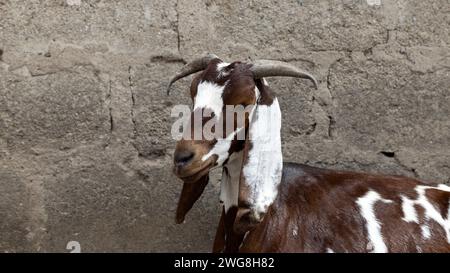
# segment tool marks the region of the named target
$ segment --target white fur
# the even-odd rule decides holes
[[[249,159],[248,163],[243,170],[243,174],[250,189],[251,196],[249,201],[253,204],[253,208],[259,213],[268,211],[266,210],[274,200],[277,194],[277,187],[281,180],[282,168],[281,137],[280,139],[281,121],[281,112],[276,97],[271,105],[258,105],[250,112],[249,119],[251,123],[249,134],[249,138],[252,143],[252,148],[249,152]],[[238,202],[240,172],[242,167],[243,159],[243,152],[230,154],[229,162],[223,167],[228,168],[228,172],[223,172],[222,177],[220,198],[224,204],[226,212],[233,206],[237,206]],[[205,82],[199,85],[198,93],[196,97],[194,109],[202,107],[211,108],[217,117],[216,111],[222,111],[223,106],[222,95],[224,87]],[[217,142],[211,150],[201,159],[205,161],[214,154],[218,156],[217,162],[219,166],[228,158],[228,154],[231,143],[234,137],[242,128],[240,128],[224,139],[217,139]],[[255,86],[255,96],[257,100],[260,95],[259,91]],[[228,64],[222,63],[218,65],[218,71]],[[215,94],[213,98],[206,98],[209,93]]]
[[[260,96],[260,94],[259,89],[255,86],[254,90],[256,101],[257,102]],[[252,117],[250,115],[249,119],[251,120]]]
[[[222,63],[218,63],[217,66],[217,71],[220,72],[221,72],[223,68],[227,67],[227,66],[231,64],[226,62],[220,62]]]
[[[416,246],[416,249],[417,253],[422,253],[423,252],[421,247],[420,246]]]
[[[326,253],[335,253],[331,248],[327,248],[326,251]]]
[[[422,235],[425,239],[429,239],[431,237],[431,233],[430,228],[426,225],[425,224],[421,226]]]
[[[435,187],[422,185],[416,186],[415,189],[418,195],[417,199],[413,200],[406,197],[402,196],[402,206],[405,216],[403,219],[408,222],[412,222],[419,223],[417,218],[417,214],[414,206],[421,206],[424,210],[425,221],[433,220],[440,224],[445,231],[447,236],[447,240],[450,244],[450,208],[446,217],[440,214],[440,213],[433,205],[426,196],[426,189],[433,189],[445,191],[450,192],[450,187],[442,184]],[[430,227],[425,224],[421,225],[422,235],[425,239],[429,239],[431,236],[431,232]]]
[[[366,227],[368,234],[369,240],[372,244],[373,248],[372,252],[377,253],[384,253],[388,251],[382,236],[380,223],[376,217],[374,209],[374,205],[379,201],[386,203],[390,203],[393,201],[382,198],[376,191],[369,190],[365,195],[357,199],[356,203],[357,203],[360,209],[361,214],[364,218],[366,222]]]
[[[402,209],[404,216],[402,219],[407,222],[412,222],[419,223],[418,218],[416,211],[414,207],[414,201],[402,195],[401,194],[402,204]]]
[[[249,157],[248,162],[243,169],[243,174],[248,187],[250,188],[250,201],[257,213],[266,212],[268,207],[272,204],[277,194],[277,187],[281,180],[282,168],[282,156],[280,132],[281,128],[281,114],[277,98],[276,97],[271,105],[257,105],[252,114],[249,134],[249,138],[252,143],[252,147],[249,153]]]
[[[425,220],[430,221],[428,220],[433,220],[443,227],[442,228],[446,231],[447,241],[450,245],[450,208],[446,217],[440,214],[440,213],[433,205],[426,196],[426,189],[434,189],[443,191],[450,192],[450,187],[443,184],[441,184],[436,187],[421,185],[417,186],[415,189],[418,195],[417,200],[413,200],[414,204],[418,205],[424,208]],[[423,232],[423,226],[422,228],[422,233],[426,239],[428,237],[425,235],[431,236],[431,232]]]
[[[214,154],[218,156],[217,163],[220,167],[222,165],[224,161],[228,158],[229,154],[229,149],[231,145],[231,143],[234,137],[242,128],[239,128],[239,129],[235,131],[225,138],[217,139],[217,141],[214,146],[207,154],[202,157],[202,161],[203,161],[207,160],[210,156],[214,155]]]
[[[224,170],[222,174],[221,186],[220,195],[220,199],[223,203],[225,208],[225,213],[232,207],[238,205],[239,181],[240,173],[242,165],[242,161],[243,151],[235,153],[231,154],[229,159],[227,163],[224,167]],[[226,168],[228,172],[225,172],[225,168]]]
[[[244,245],[245,241],[245,240],[250,233],[248,230],[244,235],[244,236],[241,243],[239,247],[239,249]]]
[[[447,241],[450,245],[450,206],[446,216],[441,214],[429,200],[426,196],[426,190],[431,189],[439,190],[443,191],[450,192],[450,187],[443,184],[441,184],[436,187],[423,185],[418,185],[415,189],[418,195],[417,199],[414,200],[402,195],[400,196],[402,200],[402,209],[404,216],[402,219],[407,222],[413,222],[419,224],[419,221],[415,206],[419,206],[423,208],[424,212],[425,222],[432,220],[442,226],[446,233]],[[432,232],[426,222],[420,226],[422,235],[425,239],[429,239]]]
[[[297,226],[295,227],[294,228],[292,232],[292,235],[295,237],[297,237],[298,233],[298,227]]]
[[[206,82],[201,82],[198,86],[196,96],[194,100],[194,110],[204,108],[208,108],[212,110],[215,116],[219,119],[222,113],[222,110],[224,105],[222,97],[223,91],[227,83],[222,86],[215,84],[217,83],[210,82],[204,81]]]
[[[217,65],[217,70],[219,74],[218,73],[218,78],[227,76],[229,73],[230,72],[226,72],[222,70],[229,65],[230,65],[230,63],[222,62],[218,64]]]

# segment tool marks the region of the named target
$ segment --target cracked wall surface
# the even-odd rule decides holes
[[[36,0],[30,1],[0,0],[0,252],[65,252],[68,241],[80,241],[82,251],[149,252],[210,251],[219,213],[218,193],[219,189],[218,173],[182,225],[174,225],[174,213],[181,184],[170,171],[174,142],[170,137],[171,107],[178,104],[189,104],[188,92],[189,78],[177,82],[169,98],[164,93],[169,77],[191,59],[209,51],[228,61],[264,58],[286,61],[312,72],[319,80],[319,90],[313,90],[307,81],[289,78],[267,79],[278,95],[283,114],[282,136],[284,159],[322,167],[403,175],[439,183],[450,183],[450,15],[448,0],[315,1],[309,0],[268,1],[190,0],[111,0]]]

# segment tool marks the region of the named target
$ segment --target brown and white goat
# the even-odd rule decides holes
[[[178,141],[174,156],[174,172],[184,183],[177,210],[176,221],[181,223],[208,183],[210,168],[223,167],[220,198],[223,208],[213,247],[213,252],[450,252],[450,187],[443,185],[431,186],[411,178],[322,169],[294,163],[283,163],[280,138],[281,114],[277,99],[262,77],[285,76],[308,78],[317,84],[313,76],[286,63],[274,61],[258,61],[252,64],[237,62],[225,63],[214,55],[207,55],[188,64],[169,82],[168,93],[172,83],[181,78],[200,71],[193,80],[190,89],[194,112],[208,109],[213,112],[212,118],[202,119],[202,127],[208,119],[217,119],[224,116],[225,105],[253,106],[242,128],[235,128],[234,133],[210,140],[198,140],[182,139]],[[246,129],[245,139],[239,141],[234,134],[241,129]]]

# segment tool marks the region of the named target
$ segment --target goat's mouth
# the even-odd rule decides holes
[[[215,162],[215,160],[209,160],[203,164],[199,167],[192,170],[188,170],[180,169],[175,166],[174,168],[174,172],[176,176],[182,180],[187,183],[192,183],[196,182],[209,173],[210,169],[214,166]]]

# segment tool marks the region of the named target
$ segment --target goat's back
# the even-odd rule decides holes
[[[353,172],[322,169],[294,163],[284,163],[282,180],[277,198],[270,208],[262,223],[247,235],[240,251],[259,252],[423,252],[450,252],[450,213],[449,204],[450,196],[449,187],[442,185],[438,186],[425,184],[415,179],[399,176],[373,175]]]

